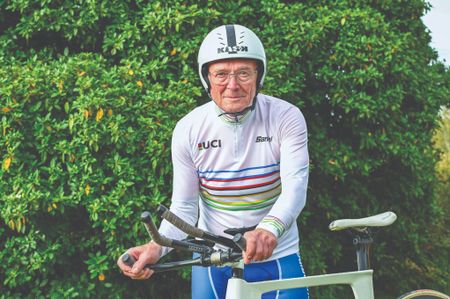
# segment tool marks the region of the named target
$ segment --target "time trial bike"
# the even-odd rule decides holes
[[[368,217],[355,219],[343,219],[332,221],[328,228],[333,231],[349,230],[352,234],[356,252],[358,270],[349,272],[333,273],[305,277],[255,282],[246,282],[243,278],[244,264],[242,258],[242,251],[245,251],[246,243],[243,235],[246,231],[254,229],[254,227],[244,228],[234,228],[224,231],[230,238],[216,235],[193,226],[184,221],[161,204],[156,211],[160,217],[168,221],[187,234],[189,239],[181,240],[174,240],[161,235],[158,231],[150,213],[146,211],[141,215],[141,219],[146,229],[153,241],[160,245],[196,253],[200,256],[187,260],[161,263],[145,266],[156,272],[173,270],[188,266],[231,266],[233,275],[228,281],[226,299],[252,299],[261,298],[262,294],[270,291],[284,289],[321,286],[343,284],[350,285],[355,299],[374,299],[373,280],[373,271],[370,267],[369,253],[373,238],[372,234],[374,229],[392,224],[397,218],[396,214],[390,211]],[[430,289],[422,289],[409,292],[396,299],[450,299],[448,295]],[[131,267],[135,261],[132,255],[125,253],[122,257],[122,261]]]

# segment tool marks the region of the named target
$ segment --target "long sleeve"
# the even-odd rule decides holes
[[[188,127],[183,125],[183,121],[180,121],[175,128],[172,137],[172,144],[171,148],[172,152],[173,174],[173,189],[170,210],[182,219],[190,224],[195,225],[197,221],[198,217],[199,184],[197,171],[194,165],[190,151],[190,145]],[[159,230],[164,236],[174,239],[183,239],[187,235],[168,222],[164,220]],[[163,255],[167,254],[169,248],[163,248]]]
[[[279,133],[279,137],[281,141],[280,158],[280,173],[282,188],[282,192],[266,217],[259,223],[258,228],[263,228],[273,233],[279,238],[285,230],[295,223],[297,218],[304,207],[306,202],[306,198],[309,169],[309,157],[307,145],[307,129],[305,120],[302,114],[298,108],[293,107],[285,112],[287,113],[280,119]]]

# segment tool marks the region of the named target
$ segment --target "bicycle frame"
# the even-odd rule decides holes
[[[333,285],[350,285],[355,299],[374,299],[373,272],[369,264],[369,257],[370,247],[373,241],[371,227],[378,227],[390,225],[396,220],[397,216],[392,212],[387,212],[365,218],[353,219],[342,219],[333,221],[329,226],[330,230],[334,231],[350,229],[353,236],[353,243],[356,248],[358,271],[327,274],[306,277],[254,282],[246,282],[243,278],[244,263],[241,257],[241,251],[245,251],[246,241],[243,235],[246,231],[254,229],[254,227],[228,229],[224,232],[235,237],[230,239],[203,231],[183,221],[162,205],[158,209],[160,216],[170,222],[190,236],[205,241],[205,243],[194,242],[190,240],[176,240],[165,237],[159,234],[149,212],[144,212],[141,217],[143,223],[151,238],[160,245],[200,253],[201,257],[189,260],[150,265],[144,266],[156,272],[171,270],[190,265],[196,265],[205,267],[212,266],[231,266],[234,275],[228,281],[226,299],[259,299],[265,293],[277,290]],[[122,257],[122,261],[131,267],[135,263],[134,258],[126,252]],[[436,291],[432,291],[432,298],[450,298]],[[225,250],[212,248],[217,243],[229,248]],[[423,292],[415,292],[411,298],[419,298]]]
[[[277,290],[333,285],[350,285],[355,299],[374,299],[373,276],[373,270],[369,269],[369,257],[370,247],[373,241],[371,227],[378,227],[390,225],[396,220],[397,216],[392,212],[387,212],[365,218],[353,219],[342,219],[333,221],[329,226],[330,230],[335,231],[351,228],[356,252],[358,271],[327,274],[306,277],[254,282],[246,282],[243,278],[244,263],[241,257],[241,251],[245,251],[246,241],[243,235],[246,231],[254,229],[254,227],[228,229],[223,232],[235,236],[230,239],[203,231],[185,222],[172,213],[166,208],[162,206],[158,208],[160,216],[170,222],[190,236],[209,241],[203,244],[196,242],[170,239],[159,234],[149,212],[144,212],[141,217],[146,229],[153,240],[160,245],[200,253],[201,257],[183,261],[170,262],[161,264],[148,265],[144,266],[157,272],[177,269],[186,266],[231,266],[234,275],[228,281],[226,299],[259,299],[265,293]],[[448,295],[432,290],[421,289],[405,294],[399,298],[429,298],[450,299]],[[122,257],[122,261],[130,267],[136,262],[131,254],[125,253]],[[213,249],[215,242],[229,248],[225,251]]]
[[[373,270],[369,269],[369,250],[373,241],[371,227],[378,227],[390,225],[396,220],[397,216],[392,212],[387,212],[365,218],[353,219],[342,219],[333,221],[329,226],[330,230],[335,231],[352,228],[353,242],[356,248],[358,271],[327,274],[306,277],[254,282],[246,282],[243,278],[244,263],[241,257],[241,251],[245,251],[246,241],[243,235],[246,231],[254,229],[254,227],[246,227],[229,229],[223,232],[235,236],[230,239],[203,231],[183,221],[162,205],[158,209],[162,217],[189,235],[209,242],[204,244],[196,242],[170,239],[159,234],[149,212],[144,212],[141,217],[146,229],[153,240],[160,245],[176,248],[192,252],[200,253],[201,257],[189,260],[150,265],[144,266],[156,272],[172,270],[182,267],[195,265],[204,267],[213,266],[231,266],[234,275],[228,281],[226,299],[259,299],[265,293],[276,290],[343,284],[351,286],[355,299],[374,299],[373,276]],[[450,299],[448,295],[432,290],[421,289],[405,294],[399,298],[429,298]],[[136,262],[131,254],[125,253],[122,257],[122,261],[130,267]],[[225,251],[213,249],[215,242],[229,248]]]
[[[355,299],[374,299],[373,284],[373,270],[366,270],[362,271],[358,271],[328,274],[305,277],[277,280],[275,281],[247,282],[241,278],[232,277],[228,282],[226,299],[257,299],[261,298],[262,294],[270,291],[284,289],[308,287],[342,284],[346,284],[351,286]]]

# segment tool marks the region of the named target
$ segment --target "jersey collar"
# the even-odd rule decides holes
[[[216,104],[215,105],[215,109],[216,113],[220,119],[227,123],[232,124],[243,124],[249,117],[252,113],[256,106],[256,100],[257,102],[256,96],[254,97],[252,105],[246,108],[241,112],[237,113],[228,113],[224,111]]]

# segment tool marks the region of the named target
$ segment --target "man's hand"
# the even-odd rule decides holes
[[[150,243],[143,245],[131,248],[127,251],[136,261],[132,268],[122,262],[122,256],[118,259],[117,264],[122,271],[124,275],[125,275],[133,279],[141,280],[150,278],[154,271],[143,267],[147,264],[155,264],[160,258],[162,249],[160,245],[150,242]]]
[[[276,236],[272,233],[266,230],[260,228],[254,229],[256,230],[245,232],[244,236],[246,240],[246,250],[243,254],[244,263],[247,264],[253,261],[262,261],[267,259],[272,256],[273,251],[277,244],[277,240]]]

